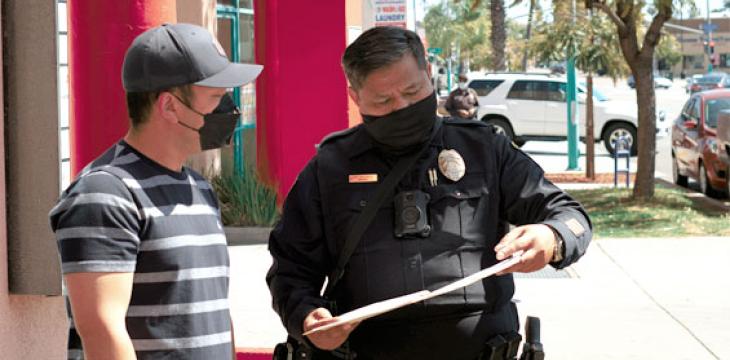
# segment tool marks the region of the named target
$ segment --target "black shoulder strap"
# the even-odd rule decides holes
[[[369,226],[377,212],[387,197],[417,160],[430,145],[431,140],[437,135],[442,123],[441,119],[437,118],[432,134],[431,139],[420,150],[415,152],[410,156],[400,158],[369,201],[363,211],[356,220],[353,226],[349,232],[339,256],[337,266],[328,278],[328,283],[324,293],[325,297],[329,295],[343,275],[345,267],[353,253],[362,236]]]

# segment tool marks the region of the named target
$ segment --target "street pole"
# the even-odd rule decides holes
[[[712,27],[710,13],[710,5],[709,0],[707,0],[706,3],[707,9],[706,7],[707,13],[707,24],[708,28],[709,28],[707,33],[708,35],[708,59],[709,57],[708,66],[708,73],[714,72],[713,71],[713,58],[714,54],[711,50],[712,46]]]
[[[578,118],[576,73],[575,64],[575,49],[570,48],[568,53],[567,70],[567,109],[568,119],[567,123],[568,151],[568,166],[567,170],[575,171],[580,169],[578,163],[579,154],[578,143]],[[575,28],[576,6],[575,0],[572,0],[572,20],[573,28]]]

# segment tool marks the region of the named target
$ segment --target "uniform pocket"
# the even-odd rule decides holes
[[[428,190],[432,198],[429,204],[429,210],[432,227],[434,231],[457,236],[465,242],[483,245],[483,240],[486,234],[484,227],[487,223],[485,218],[488,212],[487,204],[489,192],[483,174],[469,174],[457,183],[445,184]]]

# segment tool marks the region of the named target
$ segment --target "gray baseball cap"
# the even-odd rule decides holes
[[[262,65],[233,63],[229,61],[222,47],[207,29],[196,25],[180,23],[181,24],[167,24],[147,30],[136,38],[128,49],[124,59],[122,77],[124,89],[128,92],[140,92],[159,91],[182,85],[191,84],[210,87],[225,88],[239,87],[254,80],[262,70]]]

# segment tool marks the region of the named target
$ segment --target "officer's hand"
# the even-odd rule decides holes
[[[469,117],[470,113],[468,110],[464,109],[459,109],[457,112],[460,117],[465,118]]]
[[[349,323],[326,330],[308,335],[307,336],[314,345],[323,350],[333,350],[337,348],[345,342],[352,331],[356,328],[359,323]],[[305,319],[303,323],[303,327],[304,333],[308,331],[333,322],[337,320],[326,308],[318,308],[311,312]]]
[[[534,224],[517,227],[504,236],[495,248],[497,253],[496,258],[500,261],[509,257],[515,252],[519,250],[524,250],[520,262],[507,269],[500,273],[499,275],[514,272],[533,272],[541,269],[549,263],[553,256],[553,251],[556,241],[555,234],[549,226],[541,224]]]

